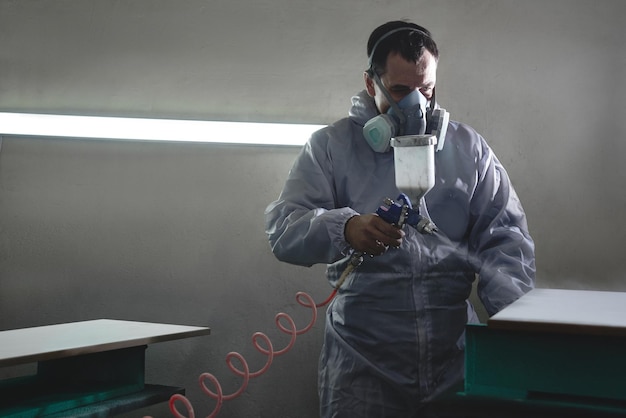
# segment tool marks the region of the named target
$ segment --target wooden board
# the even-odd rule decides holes
[[[200,327],[105,319],[93,320],[4,331],[0,332],[0,367],[39,361],[119,349],[210,334],[210,329],[206,327]]]
[[[490,318],[487,323],[489,328],[522,331],[537,331],[626,336],[626,292],[550,289],[534,289],[512,304]]]

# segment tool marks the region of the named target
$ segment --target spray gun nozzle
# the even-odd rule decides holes
[[[432,221],[425,217],[421,217],[423,218],[418,222],[416,228],[420,233],[425,234],[432,234],[439,231],[437,227]]]

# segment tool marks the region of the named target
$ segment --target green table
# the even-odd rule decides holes
[[[185,394],[183,388],[146,384],[144,379],[145,369],[145,351],[148,344],[210,334],[210,328],[140,322],[101,319],[95,320],[4,331],[0,332],[0,367],[8,367],[37,362],[36,374],[10,378],[0,381],[0,417],[57,417],[61,416],[86,417],[104,417],[168,400],[175,393]]]
[[[437,400],[436,405],[441,417],[546,417],[565,416],[588,417],[626,417],[626,293],[576,290],[535,289],[489,319],[486,325],[468,325],[466,331],[466,378],[464,384]]]

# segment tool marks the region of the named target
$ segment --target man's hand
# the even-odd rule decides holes
[[[383,254],[389,246],[394,247],[399,247],[405,234],[402,230],[388,223],[375,214],[368,214],[364,215],[358,215],[349,219],[345,227],[345,237],[347,242],[356,250],[374,256]]]

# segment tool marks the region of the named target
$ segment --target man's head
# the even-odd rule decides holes
[[[374,98],[378,109],[382,114],[389,109],[389,102],[386,96],[375,79],[377,75],[392,99],[397,102],[415,90],[419,90],[427,99],[431,99],[436,81],[436,72],[439,55],[438,49],[429,31],[418,25],[409,22],[399,21],[393,21],[384,24],[374,30],[370,36],[367,46],[367,51],[369,59],[369,68],[364,72],[364,77],[368,94]]]

